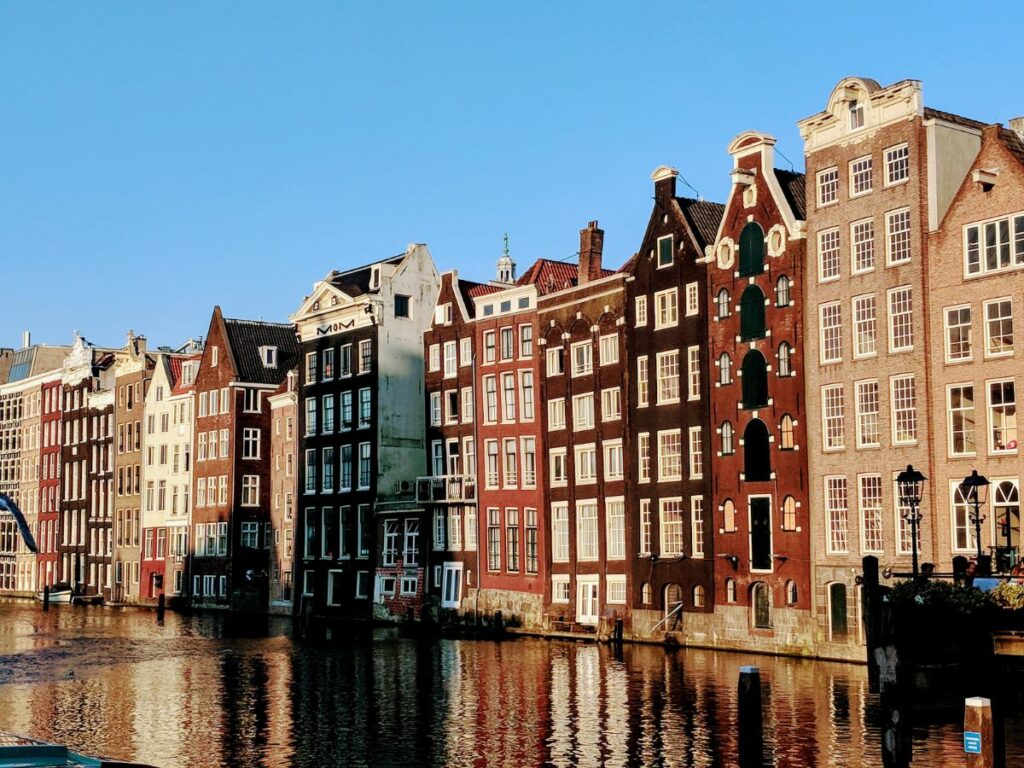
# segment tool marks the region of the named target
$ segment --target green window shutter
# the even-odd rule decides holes
[[[755,222],[749,222],[741,232],[740,241],[740,249],[739,268],[740,276],[753,276],[763,273],[764,257],[764,233],[761,227]]]
[[[741,323],[740,336],[743,341],[764,338],[766,334],[765,297],[760,288],[755,285],[750,285],[743,292],[740,303]]]
[[[673,260],[673,236],[667,236],[658,240],[658,266],[667,266],[672,264]]]
[[[766,406],[768,398],[767,385],[767,368],[764,356],[758,350],[751,350],[744,358],[742,365],[742,407],[748,409]]]

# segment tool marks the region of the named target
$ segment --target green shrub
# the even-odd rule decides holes
[[[907,580],[896,583],[892,590],[891,599],[897,611],[913,613],[918,611],[920,607],[947,612],[966,618],[989,616],[998,604],[992,594],[981,591],[972,587],[958,586],[946,581],[928,580],[917,582]]]

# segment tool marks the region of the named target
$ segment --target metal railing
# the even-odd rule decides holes
[[[416,497],[418,502],[425,503],[445,503],[471,501],[476,501],[476,488],[475,477],[466,475],[448,475],[416,478]]]

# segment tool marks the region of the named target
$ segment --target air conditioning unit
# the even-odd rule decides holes
[[[412,483],[406,479],[401,481],[396,481],[394,487],[394,492],[396,495],[401,494],[412,493]]]

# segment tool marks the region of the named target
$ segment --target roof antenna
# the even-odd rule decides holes
[[[700,195],[699,191],[694,187],[680,174],[678,177],[683,183],[697,194],[699,200],[704,200]]]
[[[789,163],[790,167],[790,171],[795,173],[795,169],[792,161],[776,146],[775,151],[780,155]]]

